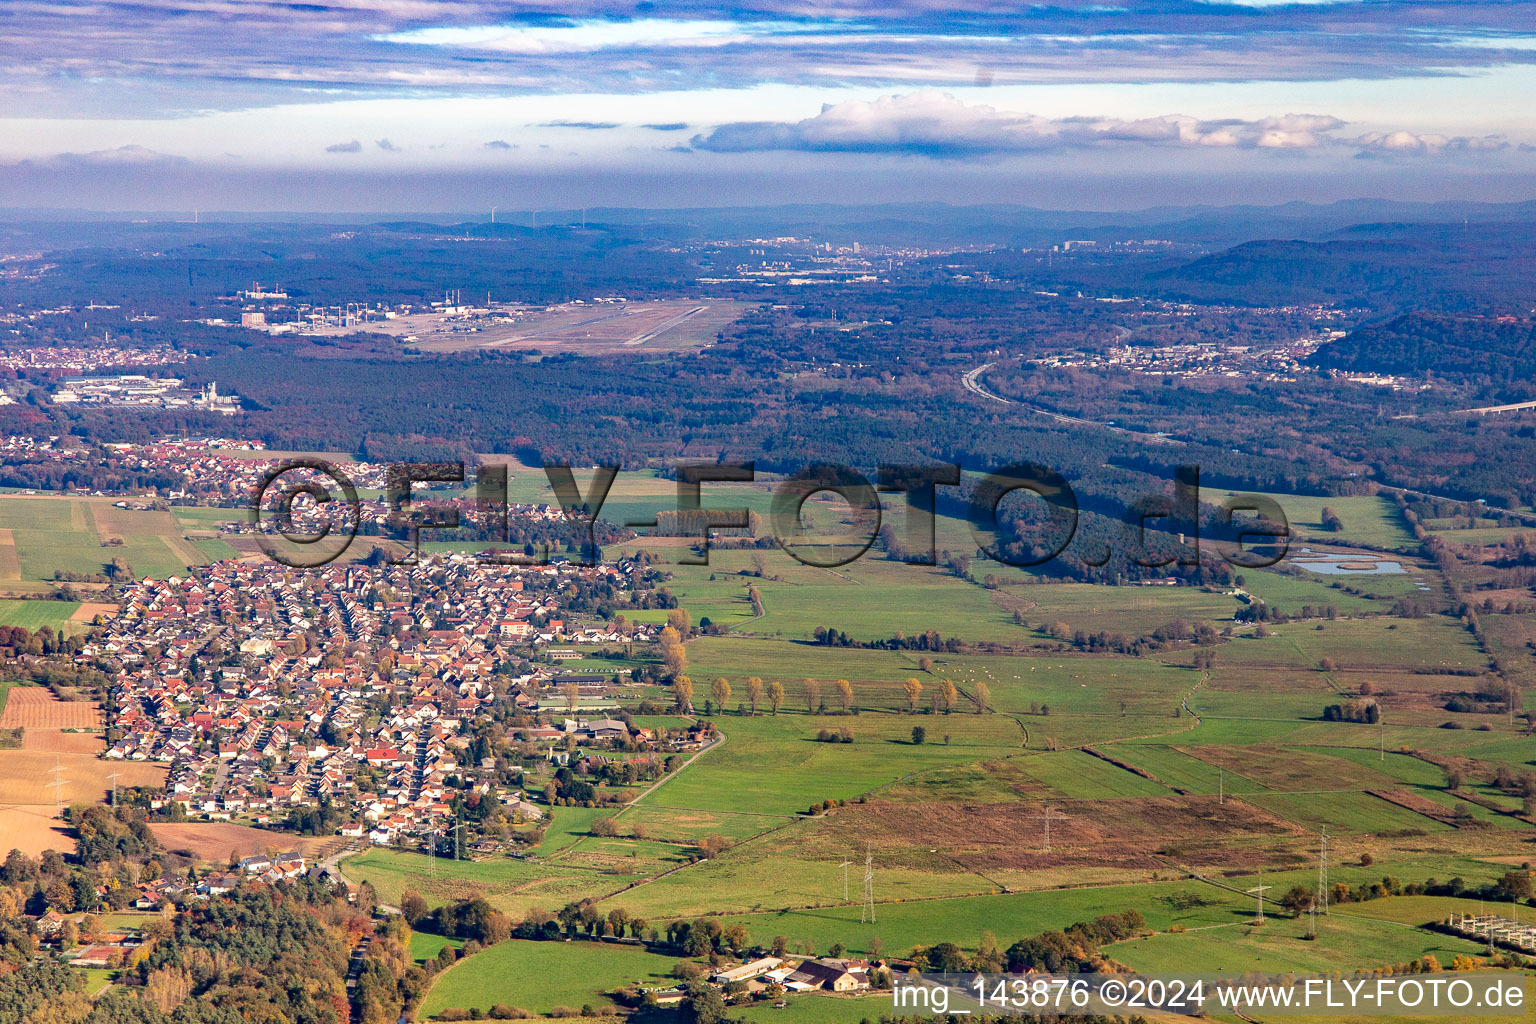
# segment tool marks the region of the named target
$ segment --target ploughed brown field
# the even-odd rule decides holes
[[[87,701],[60,701],[48,688],[40,686],[16,686],[11,688],[6,698],[4,709],[0,714],[0,728],[51,729],[102,729],[102,716],[96,703]]]
[[[93,732],[78,732],[34,728],[23,730],[22,750],[41,752],[45,754],[60,753],[80,753],[98,755],[104,747],[103,735]]]
[[[79,802],[95,802],[105,800],[112,786],[109,775],[118,773],[118,786],[163,786],[167,767],[163,765],[102,760],[93,753],[40,751],[36,749],[0,750],[0,806],[27,805],[53,813],[56,804],[55,793],[60,791],[64,805]],[[63,785],[51,787],[56,778]]]
[[[1215,796],[1173,796],[1156,798],[1052,801],[1051,850],[1044,850],[1042,805],[1031,802],[991,804],[938,803],[915,805],[878,801],[841,808],[822,825],[820,838],[833,847],[898,851],[905,846],[920,856],[931,850],[943,851],[952,862],[972,870],[1032,870],[1070,865],[1114,866],[1128,869],[1157,870],[1174,862],[1234,864],[1244,840],[1282,840],[1306,834],[1299,827],[1245,801],[1229,797],[1223,803]]]
[[[49,849],[64,853],[75,851],[75,840],[64,824],[53,817],[54,809],[52,804],[45,806],[12,805],[0,806],[0,851],[7,853],[12,849],[18,849],[29,856],[36,857]]]
[[[335,837],[300,837],[227,822],[188,822],[184,823],[151,823],[149,827],[162,847],[171,851],[189,851],[201,861],[224,863],[232,853],[239,857],[265,853],[269,850],[283,852],[298,850],[308,856],[333,842]]]
[[[118,604],[107,602],[82,602],[70,618],[74,621],[83,622],[92,622],[97,614],[109,617],[113,616],[119,609]]]

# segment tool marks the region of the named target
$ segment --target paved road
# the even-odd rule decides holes
[[[1014,404],[1009,400],[1001,397],[987,390],[980,382],[980,376],[994,364],[989,362],[975,368],[962,376],[962,383],[966,390],[985,398],[1007,405]]]
[[[1143,432],[1028,406],[1019,406],[1037,415],[1061,422],[1095,427],[1161,444],[1184,445],[1184,441],[1161,435]],[[961,381],[965,389],[982,397],[1007,405],[1017,404],[990,391],[981,383],[980,377],[995,364],[989,362],[981,365],[963,375]]]

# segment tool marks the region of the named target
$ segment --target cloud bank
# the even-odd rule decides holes
[[[1352,146],[1362,151],[1435,153],[1450,151],[1481,151],[1508,146],[1500,137],[1450,138],[1401,132],[1371,134],[1345,141],[1336,135],[1348,122],[1329,114],[1291,113],[1251,120],[1235,119],[1203,120],[1178,114],[1136,119],[1101,117],[1047,118],[978,104],[968,105],[947,92],[929,90],[826,105],[817,115],[795,122],[731,122],[691,138],[693,149],[719,153],[770,151],[888,154],[952,158],[1128,146],[1203,149],[1307,150]]]

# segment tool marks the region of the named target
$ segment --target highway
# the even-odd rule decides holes
[[[1184,441],[1156,434],[1138,431],[1027,406],[1019,406],[1037,415],[1061,422],[1095,427],[1161,444],[1184,445]],[[989,362],[981,365],[964,374],[961,379],[964,389],[981,397],[1007,405],[1019,404],[988,391],[979,379],[993,364]]]

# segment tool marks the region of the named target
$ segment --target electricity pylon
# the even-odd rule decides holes
[[[865,863],[864,882],[864,899],[861,911],[861,922],[875,923],[875,910],[873,894],[873,880],[874,876],[872,862],[872,854],[867,851]]]

